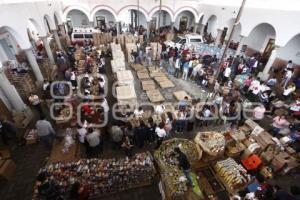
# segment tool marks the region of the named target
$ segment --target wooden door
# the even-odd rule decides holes
[[[272,52],[275,47],[275,39],[269,39],[269,40],[264,51],[262,55],[262,60],[261,58],[262,63],[266,64],[269,59],[269,56],[270,58]]]
[[[179,29],[179,31],[183,32],[187,30],[188,18],[185,16],[184,16],[180,18]]]

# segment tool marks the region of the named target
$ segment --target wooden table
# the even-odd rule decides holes
[[[117,80],[119,84],[130,84],[134,82],[134,78],[131,71],[130,70],[126,70],[124,71],[119,71],[115,74],[117,74]]]
[[[188,97],[188,99],[192,99],[191,98],[185,91],[181,90],[179,91],[173,92],[174,97],[179,101],[182,100],[184,100],[184,97]]]
[[[133,85],[126,85],[122,86],[116,87],[116,93],[117,99],[120,104],[135,103],[137,102],[137,98],[135,90]]]
[[[175,87],[175,85],[169,80],[165,81],[159,82],[158,83],[162,89]]]
[[[155,82],[152,80],[146,80],[142,81],[142,86],[143,90],[147,91],[150,90],[155,90],[156,89]]]
[[[154,79],[156,82],[169,81],[168,77],[164,76],[157,76],[159,77],[154,77]]]
[[[136,71],[144,70],[145,68],[143,65],[139,64],[131,64],[131,67]]]
[[[149,79],[150,77],[149,78],[149,73],[147,72],[142,71],[138,71],[137,74],[138,79],[141,79],[139,80],[144,79]]]
[[[148,97],[150,101],[150,102],[154,103],[161,102],[165,100],[163,96],[160,92],[160,91],[156,89],[157,90],[150,90],[146,91]]]
[[[153,77],[161,77],[161,76],[165,77],[165,74],[163,72],[159,71],[152,71],[154,72],[150,72],[150,76]]]

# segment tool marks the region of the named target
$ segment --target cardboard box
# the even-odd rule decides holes
[[[158,83],[162,89],[175,87],[175,85],[169,80],[165,81],[159,82]]]
[[[181,90],[182,91],[177,91],[173,93],[174,96],[178,101],[183,100],[184,100],[185,97],[188,97],[189,101],[191,98],[185,91]]]
[[[147,91],[150,90],[155,90],[156,89],[155,82],[152,80],[144,80],[146,81],[142,81],[142,86],[143,90]]]
[[[165,100],[163,96],[160,92],[159,90],[149,90],[147,91],[146,92],[148,97],[150,101],[150,102],[155,103],[161,102]]]

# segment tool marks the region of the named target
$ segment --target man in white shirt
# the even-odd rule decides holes
[[[285,75],[285,76],[282,82],[283,86],[283,88],[287,88],[286,87],[290,80],[293,75],[293,69],[287,69]]]
[[[155,108],[155,112],[159,115],[163,114],[165,112],[165,108],[161,103],[159,106],[158,104]]]
[[[227,82],[231,74],[231,68],[230,67],[226,67],[226,69],[224,71],[223,83]]]
[[[166,136],[166,132],[164,128],[164,124],[162,123],[161,122],[158,126],[157,128],[156,126],[155,132],[158,138],[157,137],[157,142],[156,149],[159,148],[162,143],[163,140]]]
[[[86,137],[86,140],[88,144],[86,151],[88,159],[89,158],[96,156],[97,152],[97,148],[100,144],[100,133],[96,130],[91,129],[93,128],[89,128],[88,131],[88,133]]]
[[[77,128],[78,138],[79,142],[83,144],[85,143],[85,139],[87,132],[86,128],[82,127],[78,125],[77,124]]]
[[[174,75],[177,79],[179,77],[180,69],[180,58],[177,58],[175,64],[175,73]]]

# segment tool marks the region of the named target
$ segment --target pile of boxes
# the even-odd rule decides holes
[[[93,41],[95,46],[102,45],[100,44],[105,44],[109,43],[113,41],[113,38],[111,32],[107,33],[93,33]]]

